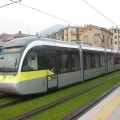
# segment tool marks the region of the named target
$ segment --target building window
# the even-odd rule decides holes
[[[115,41],[115,45],[117,45],[117,41]]]
[[[109,44],[109,38],[107,36],[107,44]]]
[[[76,28],[76,33],[79,34],[79,28]]]
[[[111,44],[113,44],[112,38],[109,40],[111,40]]]
[[[75,33],[72,29],[71,32],[72,35],[75,34]]]
[[[117,35],[116,36],[115,34],[114,39],[117,39]]]
[[[105,43],[105,36],[103,34],[103,37],[102,42]]]
[[[79,35],[76,35],[76,40],[79,40]]]
[[[88,36],[84,36],[84,43],[88,43]]]
[[[97,42],[98,42],[98,34],[94,34],[94,41]]]

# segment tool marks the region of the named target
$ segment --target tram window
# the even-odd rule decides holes
[[[113,53],[108,53],[107,56],[107,61],[108,65],[113,65],[114,62],[113,57]]]
[[[98,66],[103,67],[105,66],[105,54],[101,53],[100,54],[99,63],[100,65]]]
[[[117,53],[115,53],[114,58],[114,64],[120,64],[120,55]]]
[[[46,63],[46,68],[54,72],[55,72],[55,61],[54,57],[50,56],[47,56]]]
[[[113,53],[111,53],[111,62],[110,62],[112,66],[114,64]]]
[[[100,54],[99,53],[95,53],[95,68],[101,67],[100,66]]]
[[[87,64],[86,60],[87,62],[86,57],[86,52],[83,52],[83,64],[84,66],[83,65],[84,69],[85,71],[87,68]]]
[[[78,54],[76,53],[75,55],[75,53],[71,55],[73,57],[71,59],[72,71],[75,71],[80,69],[80,59]]]
[[[84,62],[83,60],[84,68],[86,70],[91,68],[90,63],[90,56],[89,52],[84,51],[83,54],[83,58]]]
[[[32,52],[31,49],[26,55],[24,59],[22,67],[22,71],[30,71],[37,70],[38,69],[37,60],[37,54]],[[33,55],[34,53],[34,59],[32,59]]]
[[[84,55],[83,53],[83,64],[84,66],[83,65],[85,71],[87,68],[86,57],[85,53]]]
[[[59,57],[60,69],[61,74],[62,73],[66,72],[66,68],[67,60],[67,55],[60,55]]]
[[[96,67],[95,57],[95,53],[90,53],[90,61],[91,69]]]
[[[84,51],[83,54],[83,58],[84,70],[90,69],[97,68],[104,65],[105,63],[104,62],[105,56],[103,54],[92,52]]]
[[[78,53],[74,52],[71,53],[59,55],[59,61],[60,71],[59,69],[60,73],[64,73],[69,72],[76,71],[80,69],[80,63],[79,65],[80,60],[79,62],[79,57]]]
[[[120,54],[117,54],[118,58],[118,64],[120,64]]]
[[[114,64],[117,64],[117,56],[115,52],[114,57]]]
[[[44,69],[45,63],[44,56],[40,54],[39,53],[37,57],[38,61],[38,70],[40,70]]]
[[[28,61],[27,57],[26,57],[23,62],[22,71],[29,71],[34,69],[28,65]]]

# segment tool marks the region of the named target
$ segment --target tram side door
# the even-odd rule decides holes
[[[48,85],[47,83],[48,89],[48,91],[52,89],[57,89],[58,88],[58,84],[56,70],[56,60],[55,55],[47,55],[46,58],[46,63],[47,75],[47,79],[48,83],[47,81]]]

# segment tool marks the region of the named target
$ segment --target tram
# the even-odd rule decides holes
[[[96,47],[70,42],[68,42],[57,40],[47,38],[43,38],[36,36],[31,36],[29,37],[17,38],[5,44],[0,55],[0,92],[14,94],[23,95],[43,93],[47,92],[54,89],[54,90],[70,85],[84,81],[98,76],[103,75],[116,70],[120,69],[120,52],[116,51],[107,50],[103,48]]]

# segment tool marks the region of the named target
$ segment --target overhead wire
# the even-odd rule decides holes
[[[0,6],[0,8],[1,8],[11,5],[15,3],[21,2],[21,0],[17,0],[19,1],[15,1],[11,3],[6,4],[2,6]]]
[[[81,0],[84,2],[96,11],[104,17],[109,21],[116,26],[118,25],[111,20],[98,10],[89,3],[84,0]]]
[[[74,23],[61,18],[56,16],[43,11],[37,9],[29,6],[21,3],[16,3],[18,4],[25,7],[33,10],[47,15],[60,20],[71,24],[77,26],[81,26]],[[13,2],[15,1],[11,0],[9,0]]]
[[[21,3],[16,3],[25,7],[33,10],[47,15],[55,18],[63,21],[74,25],[78,26],[80,26],[74,23],[61,18],[56,16],[43,11],[37,9],[29,6]],[[84,2],[88,5],[93,9],[96,11],[110,22],[116,26],[118,25],[110,19],[98,10],[89,3],[87,1],[83,0],[82,1]],[[9,1],[16,2],[12,0],[11,0]]]
[[[80,26],[74,23],[61,18],[51,14],[37,9],[24,4],[17,2],[17,4],[18,4],[25,7],[33,10],[47,15],[55,18],[63,21],[77,26]],[[93,9],[96,11],[110,22],[116,26],[118,25],[110,19],[102,13],[89,3],[87,1],[83,0],[82,1],[84,2],[88,5]],[[12,0],[11,0],[10,1],[14,3],[16,2]]]

